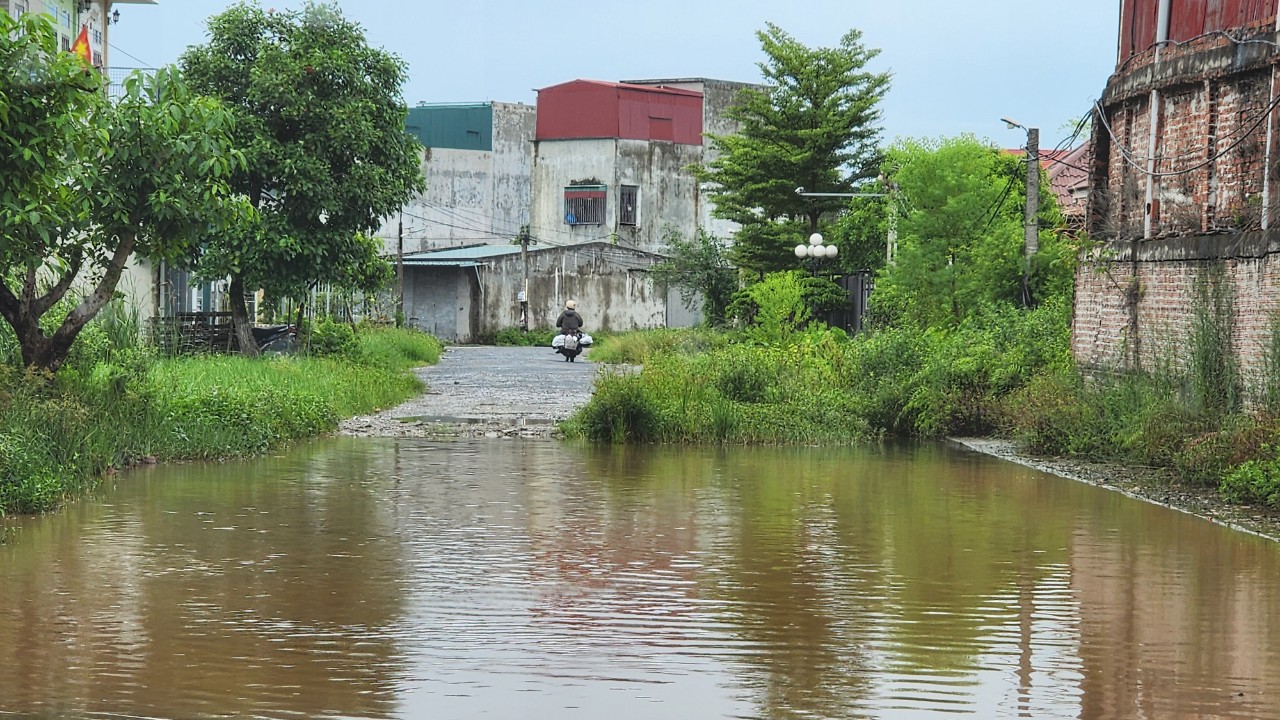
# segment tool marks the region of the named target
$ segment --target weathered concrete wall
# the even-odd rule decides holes
[[[529,325],[533,328],[551,328],[567,300],[576,300],[588,332],[604,330],[619,331],[666,326],[666,294],[656,289],[646,270],[659,258],[606,243],[594,243],[589,245],[533,251],[529,252]],[[483,270],[481,275],[485,290],[480,317],[480,326],[491,331],[519,325],[518,293],[523,283],[523,267],[519,254],[498,259]]]
[[[552,243],[568,244],[615,237],[626,246],[650,252],[660,252],[665,246],[663,239],[669,227],[690,237],[696,230],[698,221],[698,183],[687,167],[701,159],[701,146],[634,140],[596,139],[539,141],[535,165],[532,219],[533,235]],[[607,187],[605,222],[600,225],[568,225],[564,218],[564,187],[586,179],[598,180]],[[622,225],[619,221],[621,185],[633,185],[639,188],[638,224]]]
[[[688,166],[701,160],[702,146],[669,143],[622,140],[618,142],[618,159],[615,169],[616,173],[611,193],[616,197],[616,188],[623,184],[639,187],[639,207],[638,226],[625,226],[617,223],[617,204],[611,214],[619,239],[642,250],[657,252],[666,248],[664,238],[669,228],[688,238],[695,233],[699,223],[698,184]]]
[[[117,291],[123,295],[125,304],[137,310],[143,326],[150,322],[157,312],[156,301],[155,266],[136,255],[130,257],[129,261],[117,287]]]
[[[529,275],[529,327],[550,329],[568,299],[576,300],[589,332],[663,327],[668,325],[668,295],[655,287],[647,271],[661,257],[602,242],[563,247],[535,248],[528,253]],[[525,267],[519,253],[488,259],[474,267],[445,267],[415,266],[407,267],[405,309],[407,323],[450,342],[470,343],[478,341],[501,330],[520,326],[518,292],[523,288]],[[675,310],[674,322],[687,324],[687,311]]]
[[[617,139],[606,138],[591,140],[557,140],[537,142],[533,170],[532,204],[530,212],[531,233],[539,241],[549,245],[566,245],[607,239],[616,224],[617,194],[616,181]],[[570,225],[565,222],[563,189],[577,181],[596,180],[609,186],[606,204],[606,223],[598,225]]]
[[[506,242],[516,235],[521,225],[529,223],[536,108],[521,104],[493,103],[493,151],[425,148],[421,167],[428,186],[426,192],[404,206],[404,252],[410,252],[490,242]],[[388,255],[396,254],[399,214],[385,219],[378,234]]]

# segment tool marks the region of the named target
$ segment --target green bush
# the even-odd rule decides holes
[[[1223,497],[1234,502],[1260,505],[1280,509],[1280,455],[1272,448],[1267,448],[1270,452],[1268,457],[1247,461],[1228,473],[1221,482],[1219,490]]]
[[[616,443],[639,442],[650,442],[659,439],[661,426],[655,400],[645,387],[644,381],[637,375],[615,375],[601,379],[590,403],[578,412],[570,422],[573,433],[589,439]]]
[[[304,340],[304,344],[310,354],[322,357],[353,357],[359,352],[359,343],[356,338],[356,333],[350,325],[325,317],[318,320],[308,328]]]
[[[743,403],[757,403],[764,402],[770,391],[778,383],[778,366],[760,362],[759,352],[753,352],[747,347],[732,347],[718,353],[713,385],[724,398],[731,401]]]
[[[553,329],[533,329],[523,330],[517,327],[508,327],[500,330],[490,336],[480,338],[480,344],[504,346],[550,346],[557,331]]]

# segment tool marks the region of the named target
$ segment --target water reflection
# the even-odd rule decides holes
[[[1280,717],[1280,547],[1184,515],[967,452],[933,445],[861,449],[692,449],[572,446],[545,442],[338,439],[249,463],[152,469],[123,475],[114,488],[57,516],[21,521],[0,558],[0,711],[46,715],[123,713],[152,716],[653,718],[906,718],[961,712],[986,717]]]

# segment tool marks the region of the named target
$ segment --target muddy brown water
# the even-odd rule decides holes
[[[1280,545],[1157,506],[948,445],[904,445],[864,448],[609,448],[542,440],[334,438],[249,462],[148,468],[123,474],[99,493],[50,516],[6,520],[0,558],[0,717],[533,718],[899,718],[971,716],[986,718],[1280,718]]]

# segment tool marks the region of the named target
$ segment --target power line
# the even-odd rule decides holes
[[[1101,105],[1095,102],[1097,108],[1100,121],[1118,150],[1121,157],[1129,164],[1143,174],[1153,177],[1165,177],[1185,174],[1209,165],[1233,150],[1245,141],[1261,124],[1280,103],[1280,94],[1270,102],[1249,127],[1237,140],[1224,149],[1196,164],[1180,170],[1159,172],[1148,170],[1137,162],[1132,155],[1132,151],[1124,146],[1116,136],[1106,118],[1106,114]],[[1165,158],[1157,157],[1143,159],[1159,161],[1178,158]]]
[[[154,69],[154,66],[124,50],[112,44],[108,43],[109,48],[113,51],[119,52],[142,64],[144,67],[134,69],[142,70],[146,69],[147,70]]]

